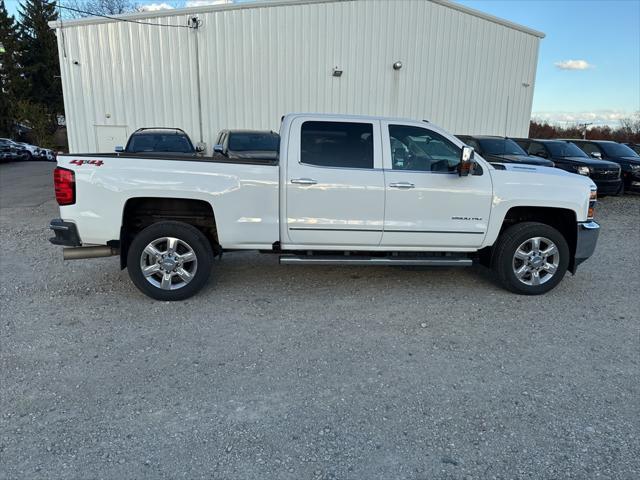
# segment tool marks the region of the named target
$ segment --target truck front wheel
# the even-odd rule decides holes
[[[563,235],[556,229],[548,225],[536,222],[524,222],[512,226],[506,229],[499,238],[492,257],[492,266],[500,282],[507,289],[518,294],[535,295],[542,294],[552,289],[563,279],[569,264],[569,247]]]
[[[195,294],[206,284],[212,268],[213,256],[211,247],[205,235],[193,226],[182,222],[167,221],[156,223],[144,229],[135,236],[128,250],[127,266],[131,280],[146,295],[157,300],[170,301],[183,300]]]

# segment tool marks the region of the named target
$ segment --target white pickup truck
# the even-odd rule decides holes
[[[122,269],[126,267],[134,284],[148,296],[162,300],[180,300],[190,297],[204,286],[212,270],[214,257],[230,250],[252,250],[279,255],[281,264],[306,264],[468,266],[477,261],[494,269],[499,282],[514,293],[539,294],[549,291],[593,253],[600,227],[593,219],[597,188],[590,179],[554,168],[523,165],[491,165],[459,140],[428,122],[375,117],[307,114],[289,114],[281,120],[279,159],[226,159],[220,156],[193,159],[116,154],[72,154],[59,156],[54,178],[61,219],[51,221],[52,243],[65,246],[64,259],[88,258],[119,255]]]

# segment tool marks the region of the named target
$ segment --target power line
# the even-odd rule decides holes
[[[162,27],[186,28],[191,29],[197,28],[197,26],[167,24],[148,22],[118,17],[95,13],[74,8],[70,7],[63,6],[58,2],[58,8],[86,15],[104,18],[116,21],[146,25]]]

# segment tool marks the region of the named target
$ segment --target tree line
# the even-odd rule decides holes
[[[58,117],[64,113],[57,45],[54,31],[49,27],[48,22],[58,20],[55,1],[49,0],[26,0],[19,6],[17,19],[9,15],[4,0],[0,1],[0,136],[15,137],[19,129],[26,127],[30,128],[33,141],[44,146],[51,146],[51,136],[57,127]]]
[[[640,110],[630,117],[621,119],[618,127],[612,127],[607,125],[601,126],[592,126],[588,128],[583,125],[577,124],[566,126],[560,126],[546,122],[535,120],[530,121],[529,138],[549,139],[562,138],[584,138],[592,140],[610,140],[622,143],[633,143],[640,144]]]

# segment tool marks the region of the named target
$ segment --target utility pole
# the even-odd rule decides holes
[[[583,124],[578,124],[579,127],[582,127],[583,131],[583,139],[587,140],[586,139],[587,127],[591,125],[593,125],[593,123],[581,123]]]

